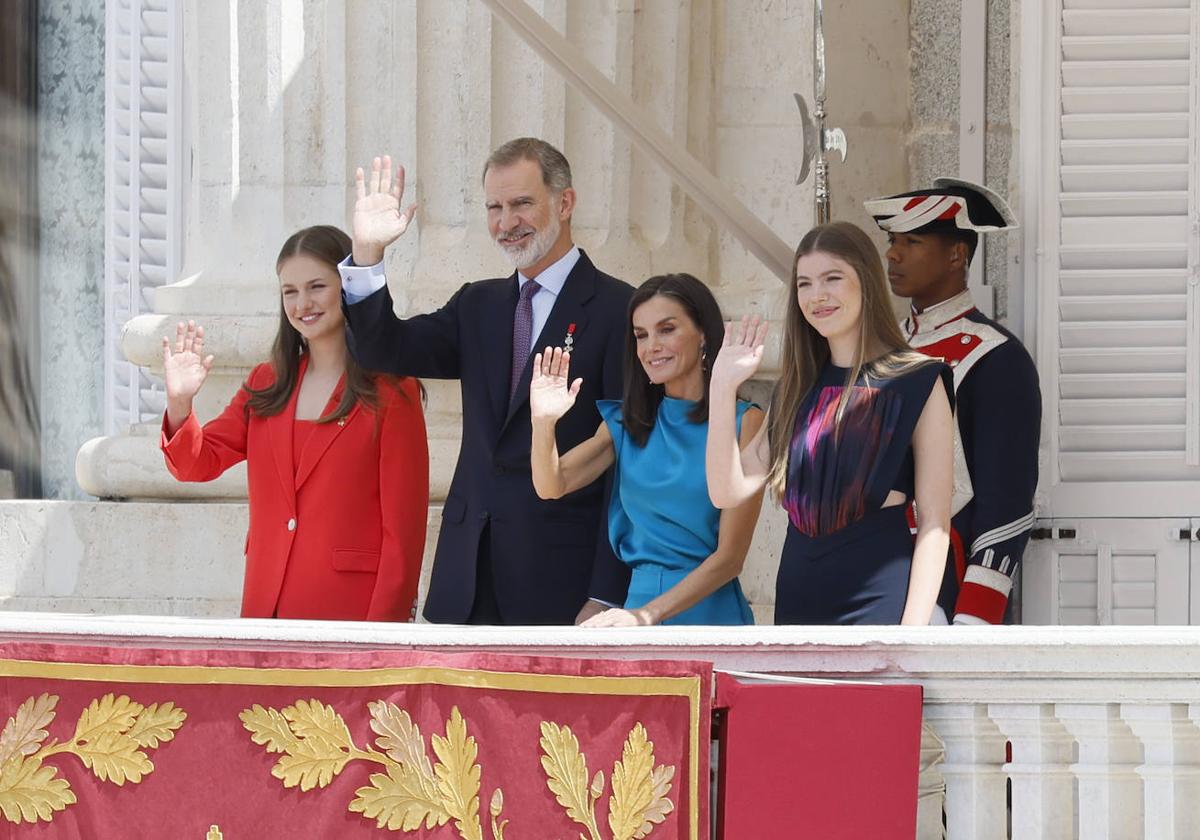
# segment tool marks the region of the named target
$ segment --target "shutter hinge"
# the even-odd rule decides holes
[[[1042,527],[1031,529],[1030,540],[1076,540],[1077,532],[1075,528],[1051,528]]]

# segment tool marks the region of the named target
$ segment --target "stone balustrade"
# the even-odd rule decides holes
[[[925,691],[925,719],[945,744],[945,760],[929,769],[922,783],[934,784],[939,773],[946,785],[945,815],[950,840],[1154,838],[1160,840],[1196,838],[1200,821],[1200,627],[1040,627],[842,628],[824,627],[658,628],[583,631],[575,628],[467,628],[438,626],[0,613],[0,639],[114,645],[133,643],[168,646],[336,650],[382,647],[616,658],[709,659],[720,669],[860,680],[921,683]]]

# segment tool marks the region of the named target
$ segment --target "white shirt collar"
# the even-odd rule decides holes
[[[537,282],[541,288],[550,292],[557,297],[561,291],[569,275],[581,256],[578,246],[574,246],[557,261],[546,268],[536,278]],[[518,288],[522,287],[530,279],[518,270]]]

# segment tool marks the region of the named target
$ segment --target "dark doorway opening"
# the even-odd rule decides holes
[[[37,133],[37,0],[6,0],[4,13],[0,17],[0,285],[0,315],[5,321],[0,330],[0,497],[41,497],[38,403],[39,399],[39,331]]]

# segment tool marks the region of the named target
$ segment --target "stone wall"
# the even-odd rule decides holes
[[[865,200],[906,190],[910,181],[908,154],[911,115],[910,94],[910,51],[907,37],[910,0],[873,0],[870,15],[862,15],[863,5],[855,0],[831,0],[824,5],[828,76],[827,125],[844,129],[848,137],[849,155],[844,165],[836,156],[831,163],[832,217],[853,222],[872,234],[882,249],[886,240],[862,205]]]
[[[928,185],[934,177],[958,175],[959,140],[960,28],[962,0],[911,0],[911,72],[909,76],[912,124],[908,142],[908,166],[912,185]],[[987,0],[986,117],[985,184],[1009,200],[1015,211],[1019,212],[1016,178],[1013,168],[1015,115],[1011,95],[1014,73],[1011,41],[1015,16],[1013,0]],[[995,290],[995,317],[1003,322],[1007,314],[1008,269],[1012,234],[997,233],[987,236],[985,282]]]
[[[245,504],[169,504],[48,501],[11,501],[0,505],[0,609],[42,611],[209,616],[237,616],[240,599],[244,540],[247,517]]]

